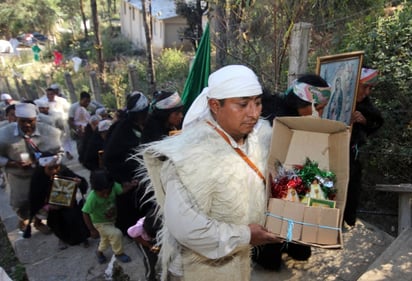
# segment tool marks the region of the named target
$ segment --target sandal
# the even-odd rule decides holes
[[[102,264],[106,262],[107,260],[107,258],[105,256],[102,252],[97,251],[96,254],[99,264]]]
[[[127,263],[131,261],[131,258],[127,255],[123,253],[123,254],[116,255],[116,258],[120,261],[124,263]]]

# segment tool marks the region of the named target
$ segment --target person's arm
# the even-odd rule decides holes
[[[69,117],[68,120],[69,127],[74,130],[76,130],[76,127],[74,123],[74,117]]]
[[[99,237],[99,233],[98,232],[94,226],[92,222],[89,214],[84,212],[83,213],[83,219],[90,232],[90,236],[93,238],[97,238]]]
[[[166,188],[166,192],[164,208],[164,217],[166,226],[175,239],[183,245],[202,255],[211,259],[215,259],[223,257],[229,254],[235,249],[240,246],[253,245],[281,242],[282,241],[273,234],[268,232],[263,226],[256,224],[244,225],[230,224],[215,220],[210,218],[193,208],[188,195],[177,176],[174,168],[171,164],[167,169],[167,178],[162,178],[162,181]]]
[[[122,193],[126,193],[131,190],[135,188],[138,184],[138,181],[137,180],[133,180],[129,182],[123,182],[121,183],[122,187]]]

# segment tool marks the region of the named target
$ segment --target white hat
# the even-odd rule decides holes
[[[61,163],[62,157],[59,155],[54,155],[50,156],[40,157],[38,161],[39,161],[40,166],[47,167],[45,166],[57,165]]]
[[[34,104],[28,103],[19,103],[15,105],[16,109],[15,112],[15,116],[21,118],[36,118],[37,116],[37,112],[36,107]]]
[[[106,109],[103,107],[99,107],[101,108],[96,109],[95,114],[100,115],[100,116],[103,115],[107,114]]]
[[[34,101],[38,108],[42,107],[43,108],[49,108],[49,102],[45,100],[39,99]]]
[[[109,130],[110,126],[112,125],[112,121],[110,120],[103,120],[99,122],[98,127],[98,132],[103,132]]]
[[[92,115],[89,120],[89,124],[93,124],[92,123],[97,121],[101,121],[102,119],[100,115]]]
[[[183,128],[192,125],[205,118],[209,112],[208,103],[208,98],[223,99],[241,97],[249,97],[262,94],[262,88],[255,73],[248,67],[241,65],[229,65],[219,69],[210,75],[208,81],[208,87],[204,88],[199,96],[194,101],[185,116],[183,123]]]
[[[1,100],[4,101],[5,100],[9,100],[13,98],[8,94],[6,93],[2,93],[1,96]]]
[[[48,89],[53,90],[58,90],[59,89],[59,85],[56,83],[52,84],[48,87]]]

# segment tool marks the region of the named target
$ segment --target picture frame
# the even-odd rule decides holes
[[[357,92],[361,71],[363,61],[364,51],[354,51],[356,52],[343,53],[334,55],[318,57],[317,62],[316,73],[326,80],[331,87],[331,97],[322,114],[322,118],[330,119],[340,121],[345,123],[349,126],[351,126],[351,117],[356,105],[356,100]]]
[[[53,179],[49,195],[48,203],[54,205],[66,207],[71,207],[75,199],[78,186],[78,182],[74,178],[62,177],[55,176]]]
[[[307,205],[309,206],[316,207],[333,208],[337,207],[336,206],[336,201],[324,199],[309,198]]]

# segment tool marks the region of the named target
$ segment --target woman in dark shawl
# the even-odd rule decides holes
[[[173,132],[180,130],[181,128],[183,117],[183,105],[180,97],[177,92],[158,91],[153,94],[154,98],[150,105],[149,114],[142,135],[142,143],[146,143],[160,140],[165,137],[170,135]]]
[[[149,106],[149,102],[145,96],[139,92],[134,92],[127,97],[127,102],[126,117],[117,122],[108,139],[107,138],[103,158],[103,164],[115,181],[122,184],[126,182],[131,182],[135,177],[136,171],[138,167],[138,162],[130,158],[141,143],[142,132],[147,116]],[[135,201],[136,196],[142,198],[145,191],[142,189],[136,188],[120,195],[116,198],[117,214],[116,226],[125,234],[130,226],[134,225],[139,218],[143,216],[139,206]]]
[[[31,217],[35,217],[41,210],[48,210],[47,221],[47,225],[59,239],[59,249],[65,249],[69,245],[75,245],[83,242],[85,247],[89,245],[87,239],[90,235],[89,231],[82,218],[81,206],[82,202],[78,203],[75,198],[71,207],[65,207],[54,205],[50,205],[47,203],[54,176],[67,178],[71,178],[78,182],[78,187],[83,197],[87,191],[88,185],[86,180],[82,177],[76,174],[71,170],[60,163],[60,156],[48,154],[43,154],[39,160],[39,164],[32,177],[30,188],[30,211]]]

